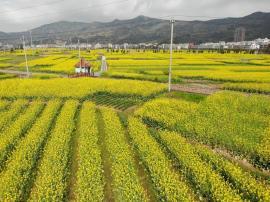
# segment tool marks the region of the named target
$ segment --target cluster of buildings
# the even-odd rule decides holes
[[[258,39],[250,41],[227,42],[223,41],[217,43],[211,42],[199,44],[189,43],[177,44],[173,44],[173,49],[176,50],[187,50],[191,49],[206,50],[214,50],[225,49],[232,50],[236,49],[245,50],[258,50],[266,47],[270,45],[270,39],[266,38],[262,39]],[[112,43],[105,44],[97,43],[95,44],[81,43],[80,46],[81,49],[116,49],[114,50],[120,49],[124,50],[131,49],[152,49],[167,50],[170,48],[170,44],[145,43],[135,44],[123,43],[125,44],[110,44]],[[77,44],[49,44],[37,45],[34,47],[39,48],[60,48],[77,49],[79,44],[75,43]]]
[[[266,38],[262,39],[261,38],[249,41],[242,40],[243,36],[239,30],[235,35],[235,42],[228,42],[222,41],[217,43],[211,42],[199,44],[189,43],[177,44],[173,44],[173,49],[176,50],[191,50],[189,49],[195,50],[236,50],[256,50],[263,49],[270,46],[270,39]],[[112,49],[116,50],[139,49],[148,49],[163,50],[167,50],[170,48],[170,44],[147,43],[131,44],[127,43],[119,44],[111,44],[113,43],[104,44],[98,43],[94,44],[86,43],[80,43],[80,49]],[[72,44],[68,44],[65,42],[58,42],[54,44],[48,44],[32,45],[36,48],[44,49],[49,48],[61,48],[74,49],[78,49],[78,43]],[[0,42],[0,50],[8,50],[16,48],[23,48],[20,46],[16,46],[9,44],[4,44]]]
[[[97,44],[84,43],[80,43],[80,48],[83,49],[135,49],[152,48],[154,44],[144,44],[146,43],[138,44],[130,44],[126,43],[120,44],[114,44],[110,43],[106,44],[96,43]],[[61,43],[57,43],[55,44],[48,44],[36,45],[37,48],[64,48],[73,49],[77,49],[79,44],[78,43],[74,44]]]
[[[0,42],[0,50],[5,50],[3,51],[8,50],[9,50],[15,47],[14,46],[14,45],[9,44],[5,44]]]
[[[217,43],[203,43],[198,45],[188,44],[180,44],[179,47],[181,49],[211,49],[224,49],[233,50],[237,49],[244,50],[257,50],[265,48],[270,45],[270,39],[267,38],[263,39],[259,39],[261,38],[251,41],[247,41],[231,42],[226,42],[222,41]]]

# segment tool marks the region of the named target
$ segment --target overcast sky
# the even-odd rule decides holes
[[[208,18],[239,17],[247,15],[256,11],[270,12],[270,0],[43,0],[39,1],[35,0],[0,0],[0,31],[10,32],[17,31],[24,31],[42,25],[62,20],[73,21],[91,22],[94,21],[111,21],[115,19],[127,19],[135,17],[139,15],[144,15],[152,17],[160,17],[167,18],[164,16],[175,15],[175,19],[186,20],[205,20]]]

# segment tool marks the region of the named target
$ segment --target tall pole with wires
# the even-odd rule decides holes
[[[172,72],[172,65],[173,57],[172,59],[173,53],[173,38],[174,26],[175,20],[173,19],[170,20],[171,30],[171,35],[170,50],[170,59],[169,72],[168,91],[171,92],[171,88]]]
[[[80,40],[78,40],[78,45],[79,53],[80,67],[80,71],[82,71],[82,66],[81,61],[82,63],[81,59],[81,55],[80,44]]]
[[[32,31],[29,31],[30,35],[30,45],[32,54],[33,56],[33,44]]]
[[[23,47],[25,59],[25,63],[27,75],[28,79],[29,77],[29,71],[28,62],[26,50],[25,44],[25,40],[24,36],[22,37],[23,41]]]
[[[29,31],[30,35],[30,39],[31,41],[30,40],[31,43],[30,45],[32,49],[33,45],[33,40],[32,35],[32,31]]]

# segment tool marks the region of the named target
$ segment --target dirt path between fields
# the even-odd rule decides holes
[[[172,86],[172,90],[175,91],[179,91],[191,93],[195,93],[209,95],[213,94],[220,90],[222,90],[221,89],[220,85],[216,84],[208,84],[192,83],[188,83],[186,84],[173,84]]]
[[[246,160],[244,159],[237,158],[232,155],[227,151],[220,149],[217,148],[213,150],[215,151],[215,152],[234,162],[241,166],[241,167],[246,169],[247,170],[251,171],[267,178],[269,178],[270,176],[270,172],[266,170],[264,170],[257,168]]]
[[[27,72],[23,71],[13,70],[6,69],[2,69],[1,68],[0,73],[11,74],[13,74],[23,76],[27,76]],[[39,74],[50,75],[48,74],[55,75],[56,75],[60,77],[67,77],[67,75],[58,73],[54,73],[40,72],[29,72],[30,76],[32,75]]]

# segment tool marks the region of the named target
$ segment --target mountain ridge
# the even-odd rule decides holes
[[[4,38],[8,42],[16,42],[15,38],[19,38],[23,35],[29,36],[29,31],[32,32],[33,39],[38,44],[41,40],[45,43],[54,42],[57,40],[67,41],[71,40],[73,42],[79,39],[93,43],[141,43],[145,42],[166,43],[169,41],[170,33],[170,26],[168,20],[159,19],[141,15],[131,19],[121,20],[116,19],[110,22],[79,22],[61,21],[43,25],[25,32],[10,33],[0,32],[0,40]],[[176,43],[192,42],[195,43],[209,42],[228,41],[233,41],[234,30],[239,27],[244,27],[246,30],[246,40],[252,40],[261,37],[261,38],[266,37],[270,38],[270,13],[262,12],[256,12],[243,17],[235,18],[230,17],[221,19],[215,19],[203,21],[202,20],[186,21],[177,20],[175,24],[175,37],[174,39]]]

